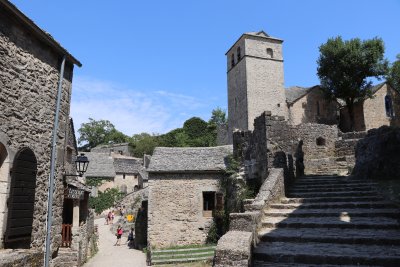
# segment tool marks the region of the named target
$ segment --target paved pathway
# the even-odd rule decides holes
[[[85,264],[84,263],[83,267],[107,267],[114,266],[123,267],[127,266],[144,267],[146,266],[146,259],[145,254],[141,251],[133,249],[129,249],[127,245],[124,245],[126,241],[127,237],[123,235],[121,242],[121,246],[114,246],[116,240],[116,236],[111,233],[110,229],[110,225],[104,225],[104,218],[94,220],[98,226],[99,236],[99,249],[98,253]],[[118,217],[113,220],[118,222]]]

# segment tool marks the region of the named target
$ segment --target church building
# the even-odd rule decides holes
[[[237,130],[253,130],[253,120],[264,111],[270,111],[273,116],[280,116],[293,125],[304,123],[315,123],[333,125],[339,125],[340,129],[345,132],[349,130],[349,121],[345,105],[339,101],[327,100],[321,87],[317,85],[310,87],[293,86],[285,89],[284,84],[284,63],[282,48],[283,40],[268,35],[264,31],[244,33],[233,45],[226,54],[227,60],[228,106],[228,133]],[[364,131],[384,125],[400,125],[399,115],[400,111],[400,98],[399,93],[392,89],[386,82],[372,88],[374,98],[361,99],[357,102],[355,110],[355,117],[357,121],[356,131]]]

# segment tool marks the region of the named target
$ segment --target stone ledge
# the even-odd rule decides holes
[[[44,257],[43,253],[35,250],[21,249],[14,250],[12,249],[6,249],[4,250],[0,250],[0,266],[5,267],[23,266],[32,267],[39,267],[43,266],[44,262],[43,263]]]
[[[252,232],[236,231],[229,231],[219,240],[216,251],[215,262],[214,267],[226,267],[230,266],[241,267],[248,267],[251,261],[252,247]]]
[[[232,231],[240,231],[253,232],[260,219],[259,220],[261,213],[257,211],[255,212],[235,213],[231,213],[230,216],[230,225],[229,229]]]

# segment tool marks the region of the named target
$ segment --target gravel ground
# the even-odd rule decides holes
[[[99,236],[99,249],[98,253],[85,264],[84,263],[83,267],[107,267],[114,266],[123,267],[128,266],[143,267],[147,266],[146,263],[146,256],[142,251],[133,249],[129,249],[125,243],[127,239],[127,234],[122,237],[121,242],[121,246],[114,246],[116,240],[116,236],[111,233],[110,229],[110,225],[105,225],[105,218],[100,218],[95,220],[95,224],[99,225],[98,226]],[[118,217],[116,217],[114,221],[118,221]]]

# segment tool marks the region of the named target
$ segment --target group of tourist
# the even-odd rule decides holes
[[[110,211],[106,214],[106,216],[105,220],[106,220],[105,224],[113,224],[114,219],[115,215],[114,210]]]
[[[121,225],[118,225],[118,227],[116,231],[116,235],[117,239],[116,244],[115,242],[114,246],[120,246],[121,242],[121,238],[123,233],[123,229],[122,229]],[[129,232],[127,240],[125,244],[127,244],[129,248],[131,248],[133,247],[134,235],[134,230],[135,229],[131,228],[130,232]]]

